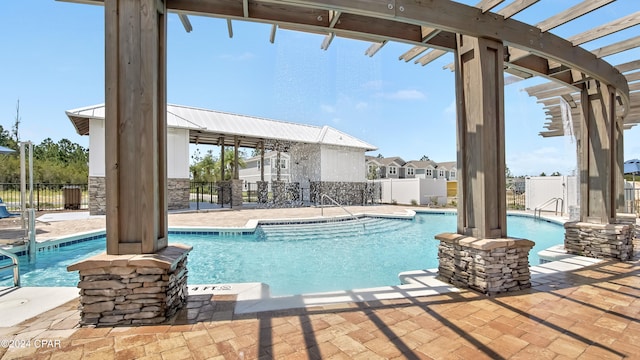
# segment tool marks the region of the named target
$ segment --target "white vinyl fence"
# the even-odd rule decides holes
[[[381,190],[381,203],[393,203],[411,205],[409,204],[426,205],[445,205],[447,201],[447,183],[446,179],[434,179],[413,178],[409,179],[387,179],[373,180],[373,182],[380,184]]]

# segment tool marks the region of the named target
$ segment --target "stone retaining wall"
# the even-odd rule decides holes
[[[446,233],[436,235],[436,239],[441,241],[438,250],[439,263],[438,274],[439,279],[461,288],[470,288],[486,294],[493,294],[517,291],[531,287],[528,257],[530,249],[534,246],[534,242],[528,240],[511,238],[503,239],[478,239],[458,234]]]
[[[167,183],[168,191],[167,195],[168,207],[169,210],[185,209],[189,209],[189,203],[190,179],[184,179],[170,178]],[[105,177],[100,177],[90,176],[88,180],[89,204],[89,211],[91,215],[102,215],[106,214],[106,181]]]
[[[611,258],[626,261],[631,259],[633,255],[633,241],[635,234],[635,217],[631,220],[624,217],[620,217],[617,224],[599,224],[580,222],[569,222],[565,223],[565,238],[564,245],[567,253],[595,258]]]
[[[188,294],[187,283],[187,256],[192,247],[176,244],[166,247],[155,254],[133,255],[111,255],[101,254],[69,266],[67,271],[79,271],[80,305],[81,315],[80,326],[107,326],[161,323],[168,319],[184,306]]]

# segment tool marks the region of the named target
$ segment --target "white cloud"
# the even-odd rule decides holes
[[[326,113],[335,113],[336,110],[334,106],[330,105],[328,105],[324,104],[320,106],[321,110]]]
[[[355,105],[355,109],[358,110],[364,110],[368,107],[368,103],[364,102],[359,102]]]
[[[426,99],[426,95],[422,92],[417,90],[410,89],[406,89],[408,90],[400,90],[393,93],[387,95],[386,97],[391,99],[400,100],[415,100]]]
[[[366,82],[362,86],[362,88],[366,90],[380,90],[383,88],[383,84],[382,80],[374,80]]]

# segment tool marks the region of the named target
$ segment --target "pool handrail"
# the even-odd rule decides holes
[[[562,217],[564,213],[563,209],[564,207],[564,201],[562,198],[554,197],[539,205],[534,208],[534,219],[536,218],[540,218],[541,216],[541,212],[543,208],[555,202],[555,215],[557,215],[558,211],[558,203],[560,203],[560,213]],[[536,213],[538,214],[536,217]]]
[[[324,199],[326,198],[330,200],[333,204],[341,208],[346,212],[355,220],[359,222],[360,222],[360,218],[357,217],[343,206],[340,204],[335,200],[328,195],[324,193],[321,196],[321,203],[320,201],[321,209],[321,216],[325,217],[324,216]],[[365,228],[365,224],[361,223],[363,226],[363,228]]]
[[[19,259],[15,254],[0,248],[0,255],[4,255],[12,260],[12,264],[5,265],[0,267],[0,270],[2,270],[13,267],[13,274],[14,286],[16,287],[20,287]]]

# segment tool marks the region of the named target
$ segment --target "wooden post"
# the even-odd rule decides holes
[[[505,145],[504,138],[503,43],[494,40],[458,35],[456,61],[457,131],[457,164],[459,168],[458,187],[458,233],[481,239],[506,237]]]
[[[261,163],[260,170],[260,181],[264,181],[264,154],[265,152],[264,141],[261,141],[260,144],[260,165]]]
[[[615,106],[615,89],[592,79],[586,83],[581,95],[582,113],[580,131],[580,149],[579,154],[580,176],[580,220],[584,222],[597,223],[615,223],[616,213],[624,207],[623,181],[623,131],[620,119],[616,119]]]
[[[167,246],[166,121],[166,6],[163,0],[105,0],[105,90],[106,112],[105,116],[106,178],[106,219],[107,253],[115,255],[153,253]]]
[[[233,180],[238,180],[239,178],[239,165],[238,167],[239,160],[239,140],[238,136],[234,136],[234,151],[233,176]]]
[[[220,169],[221,175],[221,181],[224,182],[225,180],[225,158],[224,160],[225,154],[225,149],[224,138],[223,140],[222,138],[220,147],[221,149],[220,157],[221,165]]]

